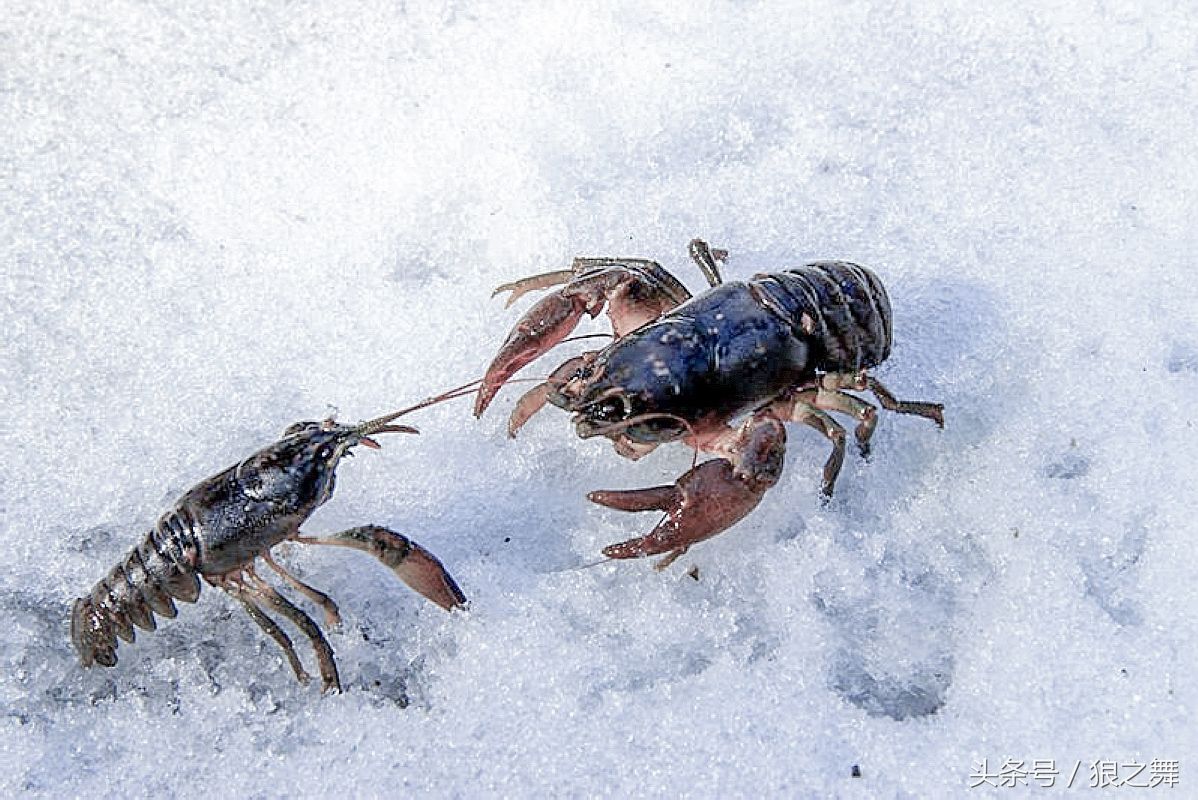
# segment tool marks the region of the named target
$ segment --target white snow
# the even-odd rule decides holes
[[[914,797],[1056,793],[1078,763],[1075,788],[1089,786],[1095,762],[1179,761],[1181,793],[1198,782],[1198,588],[1194,577],[1198,464],[1198,227],[1198,12],[1187,2],[930,3],[858,2],[571,3],[11,2],[0,10],[0,324],[2,328],[0,522],[0,792],[6,796],[654,796]],[[423,431],[341,465],[337,496],[309,522],[315,533],[373,521],[406,532],[443,558],[473,602],[467,614],[444,615],[361,554],[281,547],[285,562],[340,601],[346,624],[331,636],[347,691],[334,697],[296,683],[279,649],[217,590],[120,650],[117,668],[80,669],[67,637],[70,602],[102,577],[186,488],[270,442],[296,419],[371,417],[477,377],[521,311],[488,298],[495,285],[594,254],[655,257],[697,291],[704,283],[684,254],[695,235],[730,251],[729,278],[827,257],[866,263],[887,281],[895,311],[895,352],[879,374],[902,397],[945,402],[947,427],[884,413],[869,463],[850,455],[831,505],[818,501],[826,442],[807,428],[792,428],[785,476],[753,515],[658,574],[647,560],[590,567],[604,545],[644,533],[655,519],[589,505],[586,491],[667,483],[690,466],[683,447],[663,448],[635,464],[573,434],[566,415],[549,408],[509,441],[503,424],[522,387],[508,387],[480,422],[460,399],[410,417]],[[971,787],[984,760],[993,773],[1006,761],[1054,760],[1056,789]],[[583,345],[572,345],[528,370],[540,376]]]

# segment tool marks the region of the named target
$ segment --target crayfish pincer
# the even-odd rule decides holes
[[[621,456],[636,460],[663,443],[677,441],[717,457],[693,467],[672,485],[626,491],[592,491],[590,501],[625,511],[659,510],[666,514],[651,533],[603,549],[609,558],[629,558],[668,553],[658,566],[663,568],[695,543],[722,532],[751,512],[780,477],[786,442],[785,422],[802,422],[825,436],[833,446],[823,471],[823,494],[830,497],[844,458],[846,430],[827,413],[840,412],[856,419],[855,438],[865,455],[877,423],[877,408],[848,392],[870,390],[886,410],[925,417],[944,427],[941,404],[898,400],[868,371],[885,361],[891,350],[891,307],[885,288],[872,270],[848,262],[824,261],[724,284],[717,264],[728,256],[696,238],[688,251],[712,287],[694,298],[676,278],[652,260],[627,258],[577,258],[571,268],[522,279],[495,290],[512,292],[508,304],[527,292],[561,286],[534,304],[515,326],[481,380],[475,404],[475,416],[481,415],[499,390],[517,371],[567,338],[585,314],[594,318],[606,308],[615,333],[610,345],[569,359],[518,400],[507,427],[512,436],[547,402],[573,413],[576,432],[581,438],[606,437]]]
[[[273,559],[269,550],[284,541],[352,547],[374,555],[412,589],[446,610],[463,605],[465,596],[435,556],[408,538],[377,525],[357,527],[327,536],[302,536],[299,526],[333,494],[337,464],[354,446],[380,447],[371,436],[383,433],[416,433],[416,429],[391,423],[408,409],[356,425],[343,425],[332,420],[300,422],[288,427],[279,440],[193,487],[89,594],[74,602],[70,634],[83,666],[116,664],[117,637],[134,642],[134,626],[151,631],[156,628],[154,613],[171,619],[177,615],[174,601],[195,602],[200,593],[200,578],[230,594],[282,649],[300,682],[309,680],[289,637],[267,612],[273,612],[291,621],[313,643],[324,690],[339,690],[340,684],[332,649],[317,624],[302,610],[256,573],[255,563],[259,558],[285,582],[323,609],[327,625],[339,622],[337,606],[328,596],[298,580]]]

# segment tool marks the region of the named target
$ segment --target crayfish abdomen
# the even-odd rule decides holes
[[[751,283],[762,303],[790,322],[796,334],[808,340],[813,348],[813,368],[823,372],[849,373],[877,366],[889,356],[891,345],[891,310],[888,296],[880,280],[870,269],[847,262],[827,261],[812,263],[783,272],[756,276]]]

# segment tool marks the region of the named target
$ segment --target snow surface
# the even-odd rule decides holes
[[[894,797],[964,796],[980,761],[1051,759],[1087,790],[1093,761],[1180,760],[1179,797],[1198,782],[1198,591],[1194,577],[1198,372],[1198,90],[1198,13],[1189,2],[996,3],[806,2],[607,3],[17,2],[0,10],[0,248],[3,342],[0,609],[0,793],[49,796],[520,795]],[[850,455],[833,504],[820,505],[817,482],[828,445],[808,429],[793,429],[784,478],[747,520],[658,575],[647,561],[587,567],[603,545],[645,532],[654,520],[587,504],[586,491],[667,483],[690,465],[684,447],[665,448],[635,464],[572,434],[566,416],[550,408],[510,442],[502,427],[520,388],[508,388],[480,422],[462,399],[411,416],[422,431],[341,465],[338,495],[309,522],[314,533],[372,521],[409,533],[445,560],[473,602],[454,616],[423,602],[367,557],[341,550],[281,548],[285,562],[340,601],[346,624],[331,636],[347,691],[334,697],[296,683],[279,651],[228,598],[214,591],[120,652],[117,668],[81,670],[68,641],[68,610],[188,487],[271,441],[295,419],[371,417],[477,376],[517,316],[488,297],[494,285],[590,255],[652,256],[701,289],[684,247],[694,235],[731,250],[731,278],[827,257],[869,264],[888,282],[895,310],[895,353],[879,373],[900,396],[945,402],[948,428],[884,414],[870,463]],[[1033,785],[995,796],[1051,795]]]

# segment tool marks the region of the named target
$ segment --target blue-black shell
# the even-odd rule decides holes
[[[889,356],[891,341],[891,313],[888,297],[879,279],[869,269],[845,262],[817,262],[780,273],[758,275],[748,282],[727,282],[688,301],[604,348],[586,371],[591,375],[585,394],[570,406],[583,413],[617,386],[631,405],[628,416],[650,413],[673,415],[695,424],[709,418],[728,418],[755,408],[825,372],[854,372],[875,366]],[[629,427],[625,433],[637,441],[660,441],[680,435],[677,427],[660,421]]]

